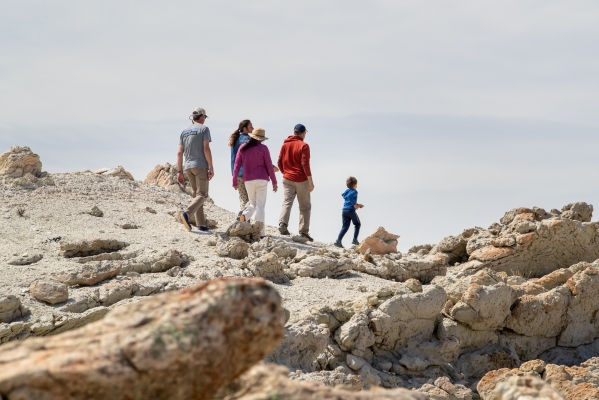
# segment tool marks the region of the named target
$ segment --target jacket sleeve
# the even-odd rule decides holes
[[[238,185],[238,180],[237,180],[240,169],[243,162],[243,153],[240,151],[242,146],[241,146],[237,153],[234,166],[233,175],[232,174],[233,187],[237,187]]]
[[[265,146],[264,155],[265,165],[269,176],[273,185],[277,185],[277,180],[275,175],[273,166],[270,154],[268,147]]]
[[[350,195],[348,201],[353,205],[357,204],[357,201],[358,195],[357,191],[352,191]]]
[[[310,149],[308,144],[306,144],[302,147],[301,154],[301,162],[305,175],[308,177],[312,176],[310,166]]]

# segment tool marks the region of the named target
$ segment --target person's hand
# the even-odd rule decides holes
[[[184,185],[185,183],[185,179],[184,175],[182,171],[179,171],[177,176],[177,180],[179,184]]]
[[[238,186],[233,186],[234,190],[238,190]]]
[[[278,185],[274,184],[276,185],[273,185],[273,192],[277,192],[278,188]]]
[[[279,168],[278,168],[275,166],[273,166],[274,173],[275,172],[279,172]]]
[[[208,172],[208,180],[210,180],[214,177],[214,173],[213,169],[210,169]]]
[[[315,187],[314,184],[310,184],[308,190],[310,192],[312,192],[313,191]]]

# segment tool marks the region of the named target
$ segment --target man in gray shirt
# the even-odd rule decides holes
[[[211,137],[209,128],[203,124],[207,116],[203,108],[197,107],[189,118],[194,122],[181,133],[177,157],[178,173],[177,179],[179,183],[184,184],[185,180],[183,173],[184,169],[192,188],[192,195],[193,199],[187,210],[180,214],[181,221],[186,229],[190,232],[191,228],[189,220],[189,214],[193,215],[200,231],[209,231],[206,222],[203,205],[208,196],[209,182],[214,175],[214,171],[210,147]],[[185,165],[183,169],[183,155],[185,159]]]

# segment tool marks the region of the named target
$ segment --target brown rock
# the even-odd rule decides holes
[[[147,176],[144,181],[144,183],[153,184],[159,186],[166,186],[177,185],[177,175],[178,171],[176,167],[167,162],[163,165],[157,165]]]
[[[397,247],[399,235],[392,234],[386,231],[383,227],[379,227],[376,231],[362,241],[358,247],[361,254],[365,254],[368,249],[370,249],[372,254],[383,255],[397,252]]]
[[[488,246],[475,250],[470,256],[470,260],[478,260],[484,262],[492,261],[500,259],[508,256],[514,254],[515,251],[509,247],[503,247]]]
[[[62,303],[68,300],[68,287],[63,283],[52,280],[37,280],[32,282],[29,288],[30,292],[37,300],[52,304]]]
[[[80,285],[89,286],[117,276],[121,271],[121,263],[105,262],[92,262],[82,266],[75,270],[67,273],[56,274],[53,278],[69,286]]]
[[[96,239],[89,241],[85,240],[75,241],[60,241],[60,250],[64,257],[75,257],[90,256],[102,253],[107,253],[120,250],[128,245],[127,243],[121,241],[108,239]]]
[[[12,146],[8,151],[0,154],[0,176],[5,176],[11,178],[19,178],[29,173],[35,176],[39,176],[41,172],[42,164],[38,155],[32,152],[29,147]]]
[[[583,368],[578,366],[571,367],[549,364],[545,368],[544,378],[552,387],[556,389],[564,395],[566,399],[570,400],[591,399],[595,399],[599,398],[599,390],[596,386],[599,382],[599,378],[587,371]],[[595,385],[591,384],[592,381]]]
[[[477,385],[477,390],[481,398],[485,400],[493,399],[493,392],[498,384],[506,381],[510,378],[516,376],[525,376],[526,373],[517,369],[513,369],[504,368],[492,371],[491,371],[484,375],[481,379]]]
[[[100,169],[96,171],[95,170],[95,174],[100,174],[98,175],[117,177],[123,179],[131,180],[133,181],[134,179],[132,175],[128,172],[121,166],[116,166],[118,167],[110,169],[106,168]]]
[[[0,296],[0,323],[8,323],[15,319],[19,318],[25,315],[26,311],[21,304],[21,300],[13,295],[9,295],[7,296]]]
[[[527,399],[550,400],[564,400],[564,397],[549,385],[539,378],[532,376],[515,376],[509,378],[506,382],[499,383],[489,398],[493,400],[523,400]],[[587,399],[590,397],[579,397],[576,399]],[[486,400],[487,396],[482,398]]]
[[[357,392],[334,388],[310,382],[293,381],[288,378],[289,372],[287,368],[274,364],[261,363],[255,366],[234,382],[222,388],[215,398],[219,400],[256,400],[261,399],[294,400],[300,399],[307,400],[428,400],[427,396],[421,393],[404,389],[398,389],[388,390],[375,388],[367,391]]]
[[[220,386],[232,381],[277,346],[282,337],[285,317],[280,297],[274,288],[261,279],[219,279],[202,283],[182,291],[165,293],[143,301],[114,309],[103,319],[77,330],[46,338],[36,338],[4,345],[0,359],[0,393],[4,398],[25,400],[30,399],[116,399],[212,399]]]

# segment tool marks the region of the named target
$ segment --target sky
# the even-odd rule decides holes
[[[599,3],[592,1],[334,1],[145,1],[62,2],[5,0],[0,3],[0,152],[15,144],[32,147],[49,173],[123,166],[141,181],[158,163],[175,162],[179,133],[189,124],[188,115],[199,105],[207,110],[216,168],[209,192],[218,205],[235,211],[239,204],[231,183],[227,138],[242,119],[250,118],[255,126],[264,127],[273,159],[297,122],[307,125],[314,178],[312,234],[318,240],[333,241],[338,233],[345,180],[350,174],[358,178],[362,238],[380,225],[401,236],[398,248],[404,251],[415,244],[432,243],[473,226],[487,227],[511,208],[539,206],[550,210],[578,200],[599,205],[598,171],[599,119]],[[267,223],[276,225],[283,194],[268,192]],[[297,207],[289,225],[297,232]]]

